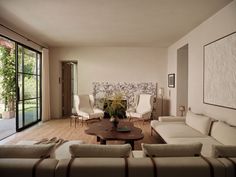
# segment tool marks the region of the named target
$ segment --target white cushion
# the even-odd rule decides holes
[[[142,115],[144,114],[133,112],[129,112],[128,115],[133,118],[142,118]]]
[[[202,137],[188,138],[168,138],[164,140],[169,144],[183,144],[200,143],[198,142],[202,143],[203,146],[202,147],[201,153],[203,156],[210,157],[212,156],[212,145],[223,145],[211,137],[209,136],[206,137]]]
[[[64,159],[68,159],[72,157],[71,156],[69,149],[69,146],[73,144],[81,144],[85,143],[81,140],[72,140],[68,141],[55,148],[53,152],[51,152],[50,157],[54,158],[58,160]],[[33,145],[39,141],[22,140],[24,141],[20,141],[16,144],[21,145]]]
[[[71,145],[70,148],[70,152],[72,157],[129,157],[131,152],[131,147],[129,144],[119,145],[106,145],[88,144],[82,144],[78,145]]]
[[[86,120],[87,119],[98,118],[102,118],[104,115],[103,111],[99,109],[93,109],[93,113],[88,113],[81,111],[79,111],[79,115],[83,117],[80,119]]]
[[[177,123],[171,122],[172,123],[164,122],[159,122],[158,126],[157,124],[155,128],[155,129],[164,139],[169,138],[174,138],[191,137],[191,138],[198,137],[206,137],[206,135],[204,135],[198,131],[188,126],[184,123],[178,122]]]
[[[214,138],[218,141],[225,145],[236,145],[236,127],[233,127],[223,122],[219,121],[220,122],[214,122],[212,126],[211,135]]]
[[[90,99],[89,95],[79,95],[79,110],[90,114],[91,113],[93,113],[93,110],[91,106]]]
[[[38,145],[0,145],[0,158],[42,158],[49,157],[52,151],[54,150],[54,145],[56,144],[40,144]]]
[[[212,156],[217,158],[218,157],[236,157],[236,146],[224,145],[213,145],[212,148]]]
[[[212,120],[208,117],[201,115],[195,114],[190,111],[188,111],[186,117],[186,124],[195,129],[206,135],[208,135],[211,127],[211,124]]]
[[[144,153],[146,156],[155,157],[184,157],[199,156],[201,151],[202,145],[201,143],[195,143],[193,144],[142,144],[142,148]]]
[[[152,110],[151,100],[152,96],[148,94],[140,94],[139,98],[138,107],[137,105],[136,112],[139,113],[144,113]]]
[[[133,150],[132,152],[132,156],[135,158],[143,158],[144,156],[144,154],[142,150]]]

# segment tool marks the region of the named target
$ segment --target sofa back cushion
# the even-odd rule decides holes
[[[236,146],[228,145],[212,145],[212,156],[216,158],[223,157],[236,157]]]
[[[152,110],[153,100],[153,96],[148,94],[140,94],[139,97],[138,104],[136,110],[137,113],[141,113],[142,115],[142,113],[151,112]]]
[[[142,144],[142,148],[143,150],[144,156],[157,157],[188,157],[199,156],[202,148],[202,144],[200,143],[193,143],[191,144]]]
[[[129,144],[119,145],[105,145],[87,144],[79,144],[75,145],[71,145],[70,147],[70,150],[71,156],[75,158],[76,157],[129,157],[131,153],[131,147]]]
[[[221,143],[225,145],[236,145],[236,127],[233,127],[221,121],[217,121],[219,122],[214,122],[212,126],[211,135],[214,138]]]
[[[0,158],[42,158],[49,157],[53,150],[54,150],[54,145],[56,144],[42,144],[38,145],[1,145],[0,148]]]
[[[206,135],[208,135],[210,130],[212,121],[209,117],[193,113],[194,112],[188,111],[186,117],[186,124],[191,127]]]

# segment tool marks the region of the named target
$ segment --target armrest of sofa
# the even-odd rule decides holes
[[[162,122],[185,122],[186,117],[185,119],[185,117],[177,116],[161,116],[160,118],[159,116],[159,121]]]

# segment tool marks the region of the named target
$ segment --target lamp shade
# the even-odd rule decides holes
[[[158,95],[160,96],[164,96],[164,88],[159,88],[158,91]]]
[[[179,106],[179,111],[185,111],[185,106]]]

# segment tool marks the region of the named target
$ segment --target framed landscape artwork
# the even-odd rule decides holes
[[[168,74],[168,87],[171,88],[175,88],[175,75],[173,72],[172,74]]]
[[[204,73],[203,74],[204,78],[203,79],[203,103],[232,109],[236,109],[236,32],[230,34],[205,45],[203,49],[204,55],[203,69]]]

